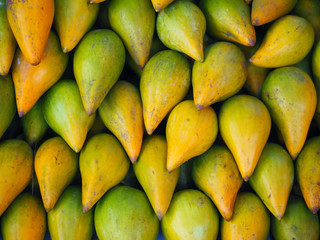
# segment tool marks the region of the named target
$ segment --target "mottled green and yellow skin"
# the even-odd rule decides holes
[[[298,68],[294,67],[286,67],[282,68],[278,68],[270,73],[264,83],[262,89],[262,99],[268,108],[273,121],[276,124],[282,135],[287,149],[293,160],[296,159],[304,144],[308,133],[309,127],[316,109],[317,99],[315,87],[310,77],[304,72]]]
[[[42,59],[50,32],[51,27],[53,22],[54,14],[55,9],[54,0],[30,0],[26,1],[14,0],[7,0],[7,18],[15,38],[24,56],[29,63],[33,65],[38,65]]]
[[[61,137],[55,137],[45,141],[39,148],[36,153],[34,162],[34,166],[41,194],[44,207],[48,213],[53,207],[54,207],[60,196],[66,187],[71,183],[75,176],[78,169],[78,156],[68,145]]]
[[[135,86],[128,82],[122,81],[118,81],[110,91],[99,107],[99,114],[103,122],[106,126],[118,139],[121,143],[133,164],[136,161],[140,153],[143,137],[144,130],[143,117],[142,103],[139,91]]]
[[[191,2],[187,1],[175,1],[159,13],[157,19],[157,32],[160,39],[164,45],[173,50],[179,51],[184,53],[195,60],[202,62],[204,58],[203,47],[203,41],[204,35],[206,31],[206,20],[204,15],[198,6]]]
[[[297,0],[254,0],[252,3],[251,17],[251,21],[254,26],[259,26],[270,22],[290,12],[294,7],[297,2]]]
[[[214,110],[210,106],[199,111],[194,104],[193,100],[185,100],[177,105],[171,112],[168,119],[166,127],[167,149],[167,168],[170,173],[172,171],[190,159],[204,153],[211,147],[215,140],[218,132],[218,123],[217,116]]]
[[[284,148],[279,145],[272,143],[267,143],[261,154],[260,158],[253,174],[250,178],[249,182],[251,186],[272,214],[279,220],[282,218],[285,212],[290,193],[293,185],[294,175],[294,167],[293,162],[288,152]]]
[[[210,105],[216,102],[224,100],[235,94],[241,89],[245,82],[247,77],[247,72],[246,61],[244,55],[236,45],[226,42],[218,42],[211,45],[206,48],[204,62],[200,62],[196,61],[193,66],[192,73],[192,77],[193,95],[195,104],[198,109],[201,109]]]
[[[121,182],[125,177],[129,169],[130,162],[125,152],[120,143],[113,135],[104,133],[96,135],[89,140],[81,151],[79,159],[79,164],[82,181],[82,200],[83,212],[89,211],[94,205],[108,190]]]
[[[315,214],[320,208],[320,137],[315,137],[308,140],[302,150],[297,159],[296,165],[296,169],[297,179],[299,183],[302,194],[309,210]]]
[[[16,112],[16,107],[15,98],[14,87],[13,82],[10,76],[11,75],[8,75],[4,77],[0,75],[0,104],[1,108],[0,113],[0,139],[6,130],[9,126]]]
[[[174,194],[173,198],[168,211],[161,222],[161,226],[165,239],[171,240],[175,239],[194,240],[209,240],[216,239],[219,231],[219,214],[209,198],[201,192],[197,190],[190,190],[181,191]]]
[[[256,35],[255,30],[251,23],[250,16],[250,9],[248,5],[245,1],[241,0],[201,0],[199,5],[205,16],[207,21],[207,25],[208,33],[213,37],[218,39],[230,41],[239,43],[246,46],[254,46],[256,41]]]
[[[89,1],[73,0],[66,1],[64,0],[54,0],[55,8],[55,15],[53,24],[58,33],[62,49],[64,53],[69,52],[73,50],[83,37],[86,33],[94,24],[98,15],[99,9],[99,4],[89,4]]]
[[[320,128],[320,41],[316,44],[312,57],[312,63],[313,79],[317,94],[317,105],[315,114],[315,118],[317,122],[319,130]]]
[[[120,38],[113,31],[104,29],[94,30],[86,34],[77,47],[74,55],[73,70],[80,92],[82,101],[88,115],[92,115],[98,108],[112,87],[118,79],[123,69],[125,62],[125,48]]]
[[[234,204],[239,190],[243,182],[243,180],[241,176],[231,152],[227,147],[215,145],[205,153],[197,157],[193,160],[192,177],[196,185],[200,189],[210,197],[224,219],[229,220],[232,218]]]
[[[235,202],[234,211],[232,219],[229,222],[222,218],[221,229],[221,240],[246,239],[250,239],[263,240],[267,239],[269,233],[270,227],[270,216],[268,211],[259,198],[255,194],[247,192],[242,192],[244,193],[239,193]]]
[[[37,142],[39,142],[46,132],[48,128],[48,125],[45,120],[42,111],[42,100],[38,100],[28,113],[21,118],[21,121],[25,137],[30,146],[34,146]]]
[[[1,229],[3,238],[7,240],[25,239],[28,240],[43,240],[45,236],[46,230],[46,215],[45,211],[41,202],[38,198],[34,196],[29,193],[24,193],[16,198],[1,218]]]
[[[62,137],[75,152],[79,152],[84,144],[88,131],[91,127],[93,123],[95,118],[95,114],[89,116],[86,112],[83,106],[80,95],[79,89],[75,81],[71,80],[61,80],[51,88],[46,95],[44,99],[42,109],[45,119],[49,126],[53,130]]]
[[[146,130],[149,135],[151,135],[160,123],[173,107],[183,100],[187,93],[191,84],[191,68],[186,58],[180,53],[170,50],[164,50],[154,55],[148,62],[143,70],[140,82],[140,89],[143,106],[143,117]]]
[[[173,171],[169,173],[166,168],[167,154],[167,143],[165,137],[158,135],[153,135],[146,138],[143,143],[140,155],[137,161],[133,166],[134,172],[139,182],[143,188],[159,220],[165,215],[169,206],[179,178],[180,172],[180,168],[178,168]]]
[[[72,240],[74,239],[81,240],[90,240],[92,236],[94,228],[93,217],[94,212],[93,209],[85,213],[82,212],[81,192],[81,188],[72,186],[66,189],[61,196],[59,200],[53,209],[49,212],[47,216],[49,233],[52,240],[68,239]]]
[[[51,31],[48,38],[47,44],[40,63],[35,66],[29,63],[21,51],[17,49],[12,66],[12,77],[14,82],[16,98],[17,109],[20,117],[24,116],[34,105],[44,93],[54,85],[60,78],[66,69],[68,64],[68,55],[62,52],[58,37],[53,31]]]
[[[31,149],[27,143],[21,140],[9,140],[1,142],[0,147],[0,208],[0,217],[12,202],[27,186],[32,177],[33,165],[33,153]]]
[[[313,45],[314,41],[314,30],[311,24],[306,19],[296,16],[290,15],[286,15],[273,23],[267,31],[260,47],[250,59],[250,62],[256,66],[268,68],[275,68],[292,65],[297,63],[307,56]]]
[[[0,74],[1,76],[5,76],[9,73],[16,48],[17,43],[13,34],[7,18],[6,1],[7,0],[0,0],[0,53],[1,51],[0,60]]]
[[[320,1],[316,0],[298,0],[293,10],[293,13],[306,19],[312,24],[315,32],[315,37],[316,41],[320,41]]]
[[[143,68],[149,59],[151,44],[153,37],[155,29],[155,12],[153,8],[150,0],[111,0],[108,14],[111,28],[119,35],[132,58],[140,68]]]
[[[151,206],[145,193],[139,190],[126,186],[118,186],[109,191],[98,203],[94,215],[95,228],[99,239],[104,240],[115,239],[130,240],[134,239],[141,240],[156,240],[159,229],[159,221]]]
[[[320,235],[319,232],[319,222],[318,215],[312,213],[307,207],[305,203],[302,198],[294,195],[290,197],[284,217],[280,221],[274,217],[272,217],[272,221],[271,230],[273,235],[275,239],[288,240],[296,239],[307,240],[318,240]]]
[[[268,139],[271,128],[271,118],[267,108],[260,100],[255,97],[247,95],[237,95],[224,102],[221,108],[219,116],[219,127],[222,138],[232,153],[236,162],[242,177],[246,182],[253,173],[260,157],[262,151]]]

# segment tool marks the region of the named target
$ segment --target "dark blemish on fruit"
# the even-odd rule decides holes
[[[269,198],[271,197],[271,193],[268,193],[270,194],[266,197]]]

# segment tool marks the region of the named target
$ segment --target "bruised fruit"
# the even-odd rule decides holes
[[[232,218],[234,204],[239,190],[243,182],[240,174],[232,154],[227,147],[215,145],[205,153],[197,157],[193,161],[192,176],[195,183],[199,189],[200,189],[209,196],[217,207],[220,213],[224,219],[229,220]]]
[[[20,140],[14,139],[16,140],[10,140],[4,141],[0,143],[0,204],[0,217],[11,203],[27,186],[32,177],[33,165],[33,154],[31,149],[26,142]]]
[[[155,28],[155,12],[153,8],[150,0],[111,0],[110,2],[108,15],[111,27],[121,38],[129,53],[133,59],[140,68],[143,68],[149,58],[150,50],[154,32]]]
[[[93,232],[93,209],[85,213],[82,212],[81,195],[81,188],[77,187],[68,187],[62,194],[54,208],[48,213],[48,227],[51,239],[54,240],[64,239],[77,240],[90,240],[92,236]]]
[[[275,240],[290,240],[294,239],[309,240],[319,240],[319,220],[317,215],[310,212],[302,198],[294,196],[291,196],[289,200],[286,212],[284,216],[280,221],[273,217],[272,222],[271,230]]]
[[[174,194],[173,198],[168,211],[161,222],[161,226],[165,239],[169,240],[180,239],[188,240],[195,239],[212,240],[217,238],[219,227],[219,216],[216,209],[208,197],[201,192],[196,190],[184,190]]]
[[[153,56],[148,62],[143,70],[140,82],[140,89],[143,106],[143,115],[145,127],[150,136],[160,123],[172,108],[181,101],[183,100],[187,93],[191,84],[191,71],[190,66],[186,58],[180,53],[170,50],[164,50]]]
[[[41,63],[36,66],[30,64],[19,49],[16,52],[12,68],[12,76],[15,88],[17,109],[20,117],[24,116],[34,105],[42,95],[58,81],[66,69],[68,62],[68,54],[64,54],[61,49],[57,35],[52,31],[49,36],[46,47],[44,51]]]
[[[271,120],[270,115],[265,105],[258,99],[252,96],[246,95],[237,95],[224,102],[220,110],[219,119],[219,127],[222,138],[232,153],[234,157],[242,177],[247,182],[254,170],[269,136],[271,128]]]
[[[271,68],[281,67],[295,64],[302,60],[310,51],[313,45],[314,41],[314,30],[312,26],[308,21],[303,18],[296,16],[291,15],[287,15],[279,19],[273,23],[267,31],[262,43],[260,47],[250,59],[250,62],[255,65],[260,67]]]
[[[307,205],[310,211],[316,214],[320,207],[320,137],[318,136],[307,141],[304,147],[299,155],[297,159],[296,166],[297,179],[299,183],[302,194]]]
[[[43,103],[42,110],[44,114],[45,119],[49,126],[51,128],[65,140],[72,149],[76,152],[80,151],[85,141],[87,133],[93,123],[95,118],[95,114],[88,116],[85,110],[81,101],[80,93],[77,85],[75,81],[71,80],[61,80],[51,88],[46,95]]]
[[[17,197],[14,201],[3,215],[1,218],[1,228],[3,239],[8,240],[21,240],[26,239],[39,240],[43,240],[45,236],[46,230],[46,216],[45,211],[41,202],[38,198],[34,196],[29,193],[24,193]]]
[[[250,9],[244,0],[201,0],[199,5],[203,12],[207,20],[207,25],[208,33],[212,36],[218,39],[230,41],[239,43],[246,46],[254,46],[256,41],[256,37],[255,30],[251,23],[250,16]]]
[[[203,40],[206,29],[206,20],[204,15],[198,6],[188,1],[175,1],[164,9],[158,14],[157,21],[157,32],[160,39],[164,45],[173,50],[179,51],[184,53],[194,59],[194,60],[202,62],[204,58],[203,49]]]
[[[185,100],[177,105],[171,112],[168,119],[166,127],[167,149],[167,168],[170,173],[172,171],[190,159],[207,151],[215,141],[218,131],[218,123],[215,111],[210,107],[199,110],[196,108],[192,100]]]
[[[29,144],[31,146],[35,145],[42,138],[46,132],[48,128],[48,126],[44,118],[42,111],[42,100],[39,100],[26,115],[24,115],[21,119],[23,130],[26,140]]]
[[[69,52],[74,49],[81,39],[85,34],[94,24],[98,15],[99,8],[99,4],[89,4],[89,0],[67,0],[69,1],[61,0],[54,0],[55,6],[55,15],[53,24],[58,33],[62,49],[64,53]]]
[[[179,178],[180,172],[180,168],[178,168],[173,171],[169,173],[166,168],[167,152],[167,145],[165,137],[157,135],[153,135],[146,138],[143,143],[141,153],[139,157],[137,162],[133,166],[134,172],[139,182],[143,188],[154,210],[157,215],[159,220],[165,215],[170,204],[171,200],[173,194]]]
[[[8,75],[4,77],[0,76],[0,107],[1,105],[0,112],[0,140],[1,138],[13,119],[16,112],[15,98],[13,82],[10,76],[11,75]]]
[[[270,217],[269,213],[259,198],[252,193],[246,192],[244,193],[239,193],[235,202],[233,217],[230,221],[222,220],[221,227],[221,240],[245,239],[263,240],[267,239],[270,227]]]
[[[78,159],[77,155],[68,145],[61,137],[54,137],[44,142],[39,148],[36,153],[34,163],[35,171],[39,185],[40,190],[44,206],[48,213],[55,205],[64,189],[69,185],[75,176],[76,172],[78,169]]]
[[[201,109],[210,105],[216,102],[221,101],[237,93],[242,87],[246,80],[247,74],[247,70],[244,55],[238,47],[231,43],[225,42],[217,42],[207,47],[205,51],[205,58],[203,63],[199,62],[194,63],[192,71],[192,81],[194,101],[197,108]]]
[[[53,21],[54,15],[54,0],[7,0],[7,15],[10,26],[20,48],[25,58],[30,64],[35,65],[39,64],[42,59],[45,49]]]
[[[140,94],[134,85],[128,82],[122,81],[118,81],[110,91],[104,100],[99,108],[99,114],[103,122],[107,127],[118,139],[121,143],[133,164],[136,161],[139,155],[141,147],[143,136],[143,132],[144,128],[143,121],[142,104]]]
[[[294,167],[293,162],[290,156],[286,150],[282,147],[276,144],[272,143],[267,143],[263,150],[260,158],[253,174],[250,178],[249,182],[251,186],[255,191],[268,209],[276,218],[280,220],[283,216],[285,212],[290,193],[293,185],[294,175]]]
[[[7,18],[6,1],[7,0],[0,0],[0,53],[1,51],[0,60],[0,75],[3,76],[7,75],[10,69],[14,55],[16,48],[17,43],[11,29]]]
[[[252,4],[251,19],[253,25],[255,26],[259,26],[265,24],[274,20],[290,12],[296,4],[297,0],[254,0]]]
[[[85,35],[85,36],[75,50],[73,66],[74,75],[78,85],[84,107],[88,115],[92,115],[97,110],[101,103],[118,79],[121,73],[125,63],[125,49],[121,40],[113,31],[104,29],[94,30]]]
[[[295,159],[301,150],[305,142],[311,121],[315,112],[317,99],[315,87],[310,77],[303,71],[295,67],[286,67],[282,68],[278,68],[270,73],[264,83],[262,89],[262,99],[268,108],[270,112],[273,121],[281,132],[288,151],[292,158]]]
[[[146,195],[142,191],[126,186],[119,186],[109,191],[98,203],[95,209],[94,217],[95,227],[99,240],[116,239],[129,240],[133,239],[146,240],[156,240],[159,229],[159,221],[150,204]]]
[[[126,154],[120,143],[113,135],[107,134],[98,134],[91,138],[86,144],[80,154],[79,163],[80,170],[82,181],[82,200],[83,212],[89,211],[93,206],[108,190],[121,182],[125,177],[129,169],[130,163]]]

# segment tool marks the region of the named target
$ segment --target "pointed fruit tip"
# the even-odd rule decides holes
[[[92,116],[95,112],[95,110],[91,109],[87,109],[86,112],[88,116]]]
[[[68,53],[69,52],[68,48],[64,47],[62,49],[63,53]]]
[[[163,216],[163,214],[161,212],[157,211],[157,216],[160,222],[162,220]]]
[[[133,165],[137,160],[137,157],[135,155],[134,157],[130,157],[130,161],[132,162]]]
[[[47,213],[52,210],[52,207],[45,207],[45,210]]]
[[[205,109],[203,108],[205,107],[201,104],[196,104],[196,108],[199,110]]]
[[[249,39],[248,42],[248,46],[252,47],[255,46],[256,40],[254,39]]]
[[[148,134],[148,135],[152,135],[154,131],[154,129],[146,129]]]
[[[319,209],[319,207],[313,207],[311,210],[311,211],[313,214],[317,214],[317,213]]]
[[[83,213],[85,213],[89,211],[89,207],[87,205],[83,205],[82,210]]]
[[[249,176],[246,176],[243,178],[246,183],[249,179]]]
[[[19,111],[18,114],[20,118],[24,116],[25,115],[24,111]]]

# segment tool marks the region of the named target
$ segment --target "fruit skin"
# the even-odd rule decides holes
[[[54,15],[54,0],[30,0],[26,1],[14,0],[7,0],[7,15],[9,23],[16,40],[24,56],[29,63],[33,65],[38,65],[42,59],[45,48],[53,21]]]
[[[161,11],[158,15],[156,25],[157,31],[159,38],[163,43],[164,45],[173,50],[179,51],[184,53],[194,59],[194,60],[202,62],[204,58],[203,49],[203,40],[206,29],[206,21],[204,15],[198,6],[191,2],[187,1],[174,1],[174,2]]]
[[[140,68],[143,68],[149,58],[151,44],[155,28],[155,12],[153,8],[150,0],[111,0],[109,7],[109,19],[111,27],[120,37],[129,53],[133,59]]]
[[[258,98],[262,97],[261,96],[261,92],[263,83],[265,80],[268,73],[268,69],[264,68],[258,67],[249,62],[248,61],[247,70],[248,72],[246,81],[244,85],[244,88],[252,95]]]
[[[48,128],[48,126],[44,118],[42,111],[42,100],[39,100],[26,115],[24,115],[21,119],[23,130],[26,140],[29,144],[30,146],[34,146],[37,142],[39,142],[46,132]]]
[[[168,211],[161,222],[161,227],[166,240],[181,239],[187,240],[192,239],[202,239],[209,240],[216,239],[219,231],[219,216],[216,209],[208,197],[198,190],[193,190],[184,190],[174,194],[173,198]]]
[[[10,76],[11,75],[8,75],[4,77],[0,76],[0,107],[1,105],[0,112],[0,140],[6,130],[9,126],[13,119],[16,112],[15,98],[13,81],[12,80]]]
[[[196,108],[192,100],[185,100],[177,105],[171,112],[168,119],[166,127],[167,149],[167,169],[170,173],[172,171],[190,159],[207,151],[215,141],[218,131],[218,123],[215,111],[210,107],[199,110]]]
[[[29,193],[23,193],[15,199],[8,209],[3,215],[1,219],[1,228],[2,234],[4,239],[9,240],[24,239],[43,240],[45,236],[46,230],[46,216],[45,211],[41,202],[38,198],[34,196]]]
[[[265,24],[274,20],[288,13],[293,9],[297,2],[297,0],[254,0],[252,4],[251,19],[252,24],[255,26],[259,26]]]
[[[144,240],[155,240],[157,237],[159,229],[159,222],[144,192],[127,186],[118,186],[109,191],[97,204],[94,215],[95,228],[99,239],[103,240],[112,239],[118,239],[127,240],[131,239]]]
[[[159,12],[167,6],[172,2],[175,0],[151,0],[154,8],[156,12]]]
[[[231,43],[225,42],[217,42],[207,47],[205,51],[205,58],[203,63],[196,61],[193,66],[192,73],[192,80],[194,101],[197,108],[201,109],[210,105],[216,102],[224,100],[238,92],[245,83],[247,75],[247,69],[244,55],[238,47]]]
[[[103,134],[98,134],[91,138],[86,144],[80,154],[79,163],[82,182],[82,200],[83,212],[89,211],[94,205],[108,190],[121,182],[125,177],[130,166],[130,163],[124,150],[118,140],[113,135],[101,133]]]
[[[292,158],[292,159],[296,159],[304,144],[306,139],[310,124],[315,112],[317,99],[315,87],[310,77],[303,71],[295,67],[285,67],[283,68],[278,68],[270,73],[264,83],[262,89],[262,99],[268,108],[273,121],[277,126],[281,133],[288,151]]]
[[[71,80],[61,80],[51,88],[46,95],[43,103],[42,110],[44,114],[45,119],[49,126],[51,128],[65,140],[72,149],[76,152],[80,151],[85,141],[87,133],[93,123],[95,118],[95,114],[88,116],[85,110],[81,101],[80,93],[77,85],[75,81]]]
[[[66,69],[68,62],[68,54],[64,54],[61,49],[57,35],[51,31],[49,35],[46,47],[43,54],[41,62],[36,66],[31,65],[19,49],[17,50],[13,61],[12,70],[12,76],[15,88],[17,109],[20,117],[24,116],[34,105],[42,95],[58,81]]]
[[[310,240],[319,240],[319,220],[317,215],[310,212],[307,207],[305,203],[301,197],[291,196],[288,202],[287,208],[284,216],[281,221],[279,221],[273,217],[272,222],[271,230],[273,235],[276,240],[289,240],[293,239]]]
[[[82,212],[81,195],[81,188],[72,186],[66,189],[61,196],[59,200],[55,206],[48,214],[48,227],[50,235],[53,240],[65,239],[90,240],[94,231],[93,214],[94,214],[93,209],[85,213]]]
[[[31,149],[27,143],[21,140],[14,139],[10,140],[7,140],[0,143],[0,204],[0,217],[12,202],[27,186],[32,177],[33,161],[33,153]]]
[[[242,177],[246,182],[253,173],[259,159],[262,151],[268,139],[271,128],[271,117],[265,105],[258,99],[252,96],[246,95],[236,95],[224,102],[220,110],[219,117],[219,127],[222,138],[232,153],[234,157]]]
[[[207,20],[207,26],[209,35],[215,38],[239,43],[246,46],[254,46],[256,41],[256,35],[255,30],[251,23],[250,18],[250,9],[248,5],[242,0],[201,0],[199,5],[205,16]]]
[[[279,221],[282,218],[285,212],[290,193],[293,186],[294,176],[294,167],[293,162],[290,156],[286,150],[279,145],[272,143],[267,143],[262,152],[260,158],[253,174],[250,178],[249,182],[251,186],[255,191],[268,209]]]
[[[317,104],[315,116],[316,120],[318,120],[318,127],[320,130],[320,41],[316,44],[312,57],[312,63],[313,77],[314,83],[317,93]]]
[[[302,193],[305,201],[310,211],[316,214],[320,207],[320,136],[308,140],[305,144],[302,150],[297,159],[296,166],[296,174],[300,187]]]
[[[76,81],[79,87],[82,101],[88,115],[92,115],[97,110],[101,103],[118,79],[123,69],[125,62],[125,49],[121,40],[112,30],[100,29],[98,30],[93,30],[86,34],[77,47],[74,56],[73,69]]]
[[[167,145],[165,137],[158,135],[153,135],[146,138],[143,143],[141,153],[137,162],[133,166],[134,172],[139,182],[143,188],[160,222],[162,218],[166,213],[169,206],[179,178],[180,172],[180,167],[169,173],[166,168],[167,152]]]
[[[99,4],[90,5],[88,1],[71,0],[67,1],[63,0],[54,0],[55,8],[55,15],[53,24],[58,33],[61,44],[62,50],[64,53],[69,52],[74,49],[81,39],[85,34],[94,24],[98,15],[99,9]]]
[[[267,31],[260,47],[249,60],[253,64],[260,67],[271,68],[276,68],[295,64],[302,60],[308,54],[312,47],[314,42],[314,31],[312,26],[306,19],[293,15],[287,15],[280,18],[273,23]]]
[[[78,156],[68,145],[61,137],[55,137],[45,141],[39,148],[36,153],[34,163],[35,171],[38,181],[43,202],[45,208],[47,212],[48,212],[54,207],[60,196],[66,187],[71,183],[75,176],[78,169]]]
[[[1,51],[0,60],[0,75],[2,76],[6,76],[9,72],[12,62],[16,48],[17,44],[11,29],[7,18],[6,1],[7,0],[0,0],[0,53]]]
[[[265,207],[262,202],[255,194],[248,192],[244,192],[238,194],[235,204],[233,217],[230,221],[222,220],[221,227],[221,240],[242,239],[250,239],[263,240],[267,239],[270,227],[270,217],[269,213]]]
[[[197,187],[203,191],[206,195],[210,197],[224,219],[229,220],[232,218],[233,210],[237,194],[243,182],[243,180],[240,174],[232,154],[227,147],[215,145],[205,153],[193,159],[192,177]]]
[[[164,50],[154,55],[148,62],[143,70],[140,82],[140,89],[143,106],[143,117],[146,130],[150,136],[160,123],[169,112],[171,110],[185,97],[191,84],[191,71],[190,66],[186,58],[180,53],[170,50]]]
[[[144,126],[143,122],[142,103],[139,91],[137,89],[135,86],[128,82],[122,81],[118,81],[113,87],[108,94],[101,104],[99,108],[99,114],[103,122],[107,127],[118,139],[121,143],[128,155],[132,163],[136,161],[140,153],[142,143]]]

